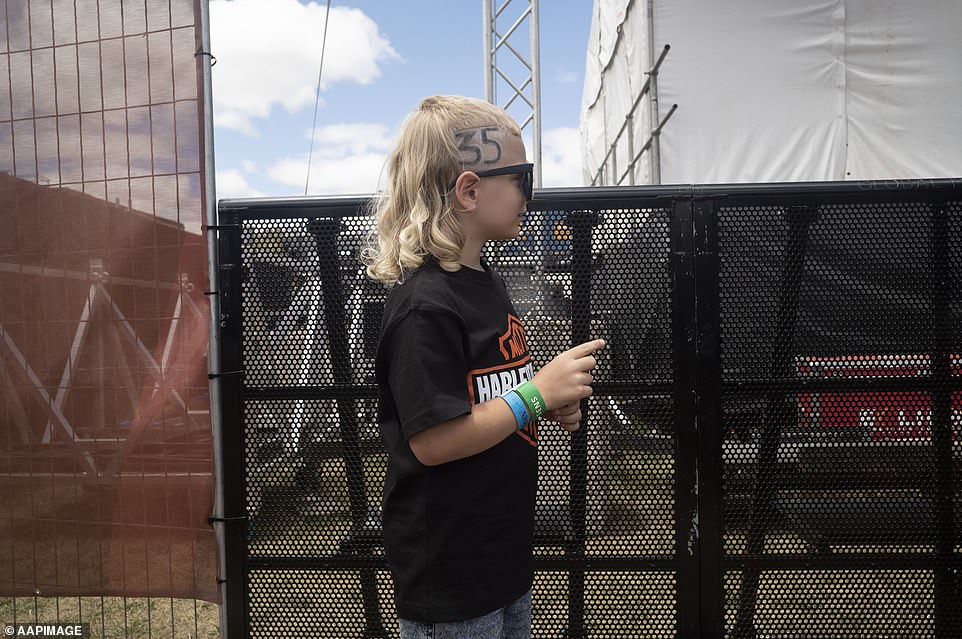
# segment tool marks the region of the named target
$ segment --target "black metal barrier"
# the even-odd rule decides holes
[[[488,247],[485,259],[504,276],[522,319],[536,366],[589,337],[607,337],[581,430],[572,435],[545,423],[540,434],[533,633],[537,637],[960,637],[962,629],[962,180],[568,189],[538,191],[518,240]],[[219,212],[222,394],[228,637],[396,637],[392,585],[381,545],[379,506],[386,458],[377,427],[373,358],[385,290],[365,278],[356,255],[371,224],[361,198],[222,201]]]

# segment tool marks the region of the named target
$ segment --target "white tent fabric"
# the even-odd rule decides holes
[[[672,45],[658,76],[659,121],[675,103],[679,107],[661,134],[661,182],[666,184],[962,177],[962,1],[930,0],[920,3],[897,0],[742,0],[726,3],[709,0],[651,0],[655,58],[666,43]],[[624,173],[630,160],[627,133],[614,140],[654,61],[648,54],[648,2],[640,0],[595,0],[586,64],[581,133],[586,182],[590,184],[613,143],[618,176]],[[647,96],[634,115],[633,151],[641,150],[651,129]],[[644,153],[635,169],[635,183],[649,183],[651,153]],[[603,184],[618,181],[609,169]]]

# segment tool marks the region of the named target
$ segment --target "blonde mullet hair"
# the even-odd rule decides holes
[[[424,99],[404,123],[398,142],[388,160],[388,183],[386,193],[372,200],[371,209],[377,221],[360,256],[368,276],[390,287],[403,282],[406,276],[421,266],[430,254],[444,270],[454,272],[461,268],[459,261],[464,239],[456,199],[447,196],[448,186],[463,170],[454,134],[457,130],[488,125],[496,125],[520,137],[520,130],[516,122],[501,109],[484,101],[458,96],[433,96]]]

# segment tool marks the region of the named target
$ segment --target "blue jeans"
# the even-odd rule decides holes
[[[400,620],[400,639],[526,639],[530,638],[531,614],[531,590],[513,603],[486,615],[465,621],[434,624]]]

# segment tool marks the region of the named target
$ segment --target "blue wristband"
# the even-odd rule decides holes
[[[517,430],[523,429],[529,422],[529,415],[528,410],[521,396],[516,391],[512,390],[499,397],[506,402],[512,411],[517,421]]]

